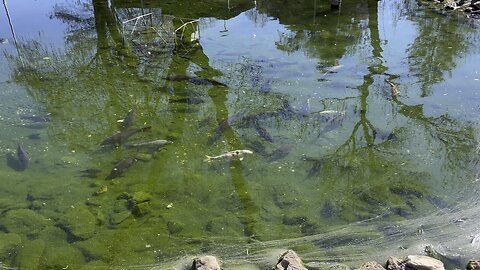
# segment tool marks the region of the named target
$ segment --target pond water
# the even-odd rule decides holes
[[[449,255],[458,255],[461,263],[473,257],[480,247],[478,222],[480,97],[479,23],[411,1],[344,0],[340,9],[332,11],[329,1],[151,1],[116,0],[40,1],[4,1],[0,22],[0,151],[4,158],[0,165],[0,266],[5,268],[42,269],[180,268],[189,256],[206,253],[220,257],[226,269],[269,269],[283,249],[294,248],[309,265],[344,262],[354,267],[372,258],[384,262],[389,255],[421,254],[427,244]],[[235,150],[254,151],[240,157],[208,159]],[[161,146],[142,147],[137,144],[165,139],[172,143]],[[119,132],[124,132],[109,140],[105,139]]]

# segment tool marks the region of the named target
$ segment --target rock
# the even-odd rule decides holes
[[[127,210],[126,210],[119,212],[115,212],[111,213],[109,217],[109,221],[111,225],[118,225],[123,222],[127,219],[132,215],[131,211]]]
[[[470,260],[467,264],[466,269],[469,270],[480,270],[480,260]]]
[[[310,270],[351,270],[351,268],[347,265],[346,264],[334,263],[317,262],[313,261],[314,262],[310,262],[303,264]]]
[[[444,264],[440,261],[436,259],[427,256],[419,255],[409,255],[408,257],[407,255],[406,265],[408,268],[416,270],[444,270]]]
[[[221,269],[216,258],[214,256],[210,256],[208,255],[198,258],[194,259],[193,266],[193,270],[219,270]]]
[[[405,260],[400,259],[396,257],[389,257],[387,261],[386,268],[388,270],[404,270],[405,268]]]
[[[0,214],[12,210],[16,209],[27,208],[27,204],[23,201],[25,200],[18,200],[6,198],[0,198]]]
[[[94,235],[95,231],[96,223],[96,217],[91,213],[86,205],[79,203],[74,205],[69,209],[66,212],[62,218],[60,223],[60,227],[64,229],[68,233],[69,233],[75,237],[82,240],[90,238]]]
[[[118,213],[122,212],[126,210],[129,210],[129,201],[125,199],[118,199],[120,200],[116,200],[112,209],[113,212]]]
[[[356,269],[359,270],[385,270],[385,268],[377,262],[375,261],[365,262],[360,268]]]
[[[23,248],[19,251],[16,257],[15,256],[16,266],[20,269],[29,269],[34,270],[39,269],[40,261],[45,248],[45,242],[41,239],[37,239],[35,240],[29,241],[23,244]]]
[[[185,226],[183,223],[171,221],[168,221],[167,224],[167,228],[169,233],[173,235],[173,234],[177,234],[183,231]]]
[[[50,242],[48,247],[46,247],[42,257],[40,269],[78,269],[85,264],[85,259],[81,251],[75,248],[71,245],[66,243],[59,244],[55,246],[50,246]]]
[[[100,261],[89,261],[88,263],[82,266],[79,270],[89,270],[93,269],[98,270],[108,270],[113,268],[104,262]]]
[[[148,202],[144,202],[142,203],[136,203],[132,210],[132,212],[135,216],[140,217],[145,215],[149,212],[150,208],[150,203]]]
[[[0,221],[0,222],[8,233],[9,232],[16,233],[20,235],[30,236],[34,236],[46,227],[49,222],[46,218],[34,211],[29,209],[19,209],[17,210],[13,210],[8,212]]]
[[[49,226],[42,231],[38,234],[38,239],[41,239],[45,241],[45,243],[48,243],[48,245],[58,245],[66,243],[68,238],[67,233],[63,230],[57,227],[53,226]]]
[[[152,196],[151,194],[143,191],[139,191],[134,193],[132,198],[137,204],[139,203],[146,202],[151,200]]]
[[[12,253],[16,248],[16,247],[20,245],[21,241],[21,237],[18,235],[13,233],[9,233],[5,234],[6,233],[0,233],[0,266],[2,261]]]
[[[93,193],[94,196],[98,196],[107,192],[108,191],[108,187],[109,186],[104,185],[100,186],[98,190]]]
[[[108,242],[104,241],[106,239],[99,239],[99,237],[95,237],[84,241],[78,241],[74,243],[74,246],[81,250],[85,257],[94,260],[100,260],[106,262],[112,261],[112,255],[110,251]]]
[[[390,257],[387,262],[387,270],[403,270],[407,269],[412,270],[444,270],[444,264],[440,261],[436,259],[427,256],[417,255],[409,255],[406,259],[402,260],[395,257]]]
[[[308,269],[304,267],[302,262],[298,255],[292,250],[288,250],[282,254],[275,268],[277,270],[306,270]]]

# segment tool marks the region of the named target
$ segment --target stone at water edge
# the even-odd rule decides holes
[[[388,270],[404,270],[405,268],[405,260],[402,260],[396,257],[392,257],[394,256],[390,257],[389,257],[387,261],[386,268]]]
[[[405,259],[401,259],[394,257],[390,257],[387,262],[387,270],[403,270],[407,269],[414,270],[445,270],[444,265],[441,261],[427,256],[419,255],[410,255]]]
[[[308,269],[304,267],[302,262],[298,255],[292,250],[287,250],[286,252],[282,254],[275,268],[277,270],[306,270]]]
[[[480,260],[470,260],[467,264],[466,269],[469,270],[480,270]]]
[[[355,270],[385,270],[385,268],[377,262],[375,261],[370,261],[365,263],[357,269]]]
[[[193,270],[221,270],[221,269],[216,258],[214,256],[210,256],[208,255],[198,258],[196,258],[193,263]]]
[[[438,260],[427,256],[419,255],[409,255],[408,257],[407,255],[406,265],[408,268],[416,270],[445,270],[443,262],[442,262]]]

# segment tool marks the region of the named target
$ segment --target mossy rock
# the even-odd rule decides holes
[[[141,203],[136,203],[132,211],[133,214],[138,217],[145,216],[150,210],[150,203],[148,202],[143,202]]]
[[[140,204],[138,203],[146,202],[151,200],[152,196],[150,193],[143,191],[137,191],[139,192],[135,192],[132,198],[135,202],[135,203]]]
[[[50,245],[57,245],[67,243],[67,233],[63,230],[57,227],[53,226],[48,226],[50,227],[47,227],[42,231],[38,234],[38,238],[43,240]]]
[[[78,269],[85,264],[85,259],[81,251],[71,245],[67,244],[61,245],[57,245],[53,246],[49,244],[49,247],[46,248],[43,256],[41,262],[40,269],[68,269]]]
[[[5,233],[0,233],[0,262],[9,257],[10,257],[11,253],[15,251],[16,248],[20,245],[22,240],[20,236],[17,234],[11,233],[3,234]]]
[[[45,217],[32,210],[28,209],[19,209],[10,211],[0,220],[0,222],[4,227],[7,232],[17,233],[18,234],[28,236],[33,236],[37,234],[47,226],[49,222]]]
[[[37,239],[32,241],[28,241],[23,244],[23,249],[19,250],[18,254],[15,259],[16,265],[19,269],[25,269],[34,270],[39,269],[39,264],[45,248],[45,242],[41,239]]]
[[[169,233],[173,235],[178,234],[184,230],[185,226],[184,224],[179,222],[170,221],[168,222],[167,223],[167,228],[169,232]]]
[[[13,199],[4,198],[0,198],[0,213],[3,213],[11,210],[18,209],[27,208],[27,203],[22,200],[22,201],[13,200]]]
[[[109,245],[105,243],[104,239],[98,239],[98,237],[94,237],[84,241],[78,241],[74,243],[74,246],[81,250],[85,257],[90,259],[91,260],[99,260],[106,261],[108,262],[112,260],[112,256],[110,251],[109,249]]]
[[[129,209],[129,201],[125,199],[118,199],[120,200],[116,200],[112,209],[112,211],[116,213],[120,213],[124,211]]]
[[[121,212],[112,212],[109,217],[110,224],[113,225],[118,225],[120,224],[130,217],[132,214],[130,210],[125,210]]]
[[[112,268],[107,264],[105,262],[99,261],[91,261],[89,262],[79,269],[80,270],[89,270],[93,269],[98,270],[108,270]]]
[[[83,204],[78,203],[80,204],[76,204],[65,213],[60,222],[59,226],[66,230],[70,234],[79,239],[87,239],[93,236],[95,232],[96,224],[96,217],[89,211],[88,207]]]

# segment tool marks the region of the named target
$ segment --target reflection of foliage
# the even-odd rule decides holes
[[[259,9],[264,10],[271,16],[279,16],[279,21],[287,25],[290,31],[287,34],[282,32],[276,47],[289,53],[302,50],[309,56],[320,60],[322,66],[332,66],[338,64],[338,59],[342,57],[347,51],[354,50],[355,46],[360,42],[362,37],[367,29],[364,4],[356,3],[343,3],[342,13],[330,12],[330,6],[316,1],[302,4],[280,1],[282,2],[270,1],[267,2],[259,1]],[[285,17],[283,14],[296,14],[296,16]]]
[[[460,22],[455,21],[445,16],[412,16],[411,19],[417,22],[419,30],[419,34],[408,50],[408,54],[409,64],[413,73],[417,76],[421,85],[422,96],[426,96],[431,95],[429,87],[443,80],[444,73],[453,70],[456,65],[455,61],[460,56],[466,53],[467,48],[473,37],[472,33],[473,29]]]
[[[244,12],[245,16],[251,20],[256,26],[262,27],[266,25],[266,23],[269,19],[268,15],[265,13],[260,12],[258,9],[253,8]]]

